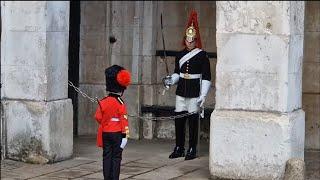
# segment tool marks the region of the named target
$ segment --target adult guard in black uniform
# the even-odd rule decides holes
[[[173,74],[164,78],[163,81],[165,86],[171,86],[177,83],[175,113],[177,115],[187,113],[195,112],[197,113],[184,117],[175,119],[176,145],[173,152],[170,154],[169,158],[185,157],[185,160],[190,160],[197,157],[198,126],[200,107],[202,108],[211,85],[211,76],[210,63],[206,52],[201,49],[201,42],[196,12],[192,11],[189,18],[185,34],[183,41],[184,49],[177,54],[175,61],[175,69]],[[187,118],[189,123],[189,148],[186,155],[185,154],[185,126]]]

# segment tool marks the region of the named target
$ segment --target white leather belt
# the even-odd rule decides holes
[[[118,118],[111,118],[111,121],[120,121],[120,119]]]
[[[199,79],[201,76],[201,74],[194,74],[180,73],[180,77],[186,79]]]

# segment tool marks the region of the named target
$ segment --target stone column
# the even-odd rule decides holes
[[[156,74],[157,68],[157,59],[155,55],[156,53],[157,33],[161,33],[159,26],[159,16],[157,16],[157,10],[158,2],[149,1],[145,1],[143,11],[142,44],[142,50],[141,54],[142,56],[141,71],[141,76],[142,96],[141,105],[155,105],[157,102],[157,89],[155,85],[157,82],[157,78]],[[143,138],[147,139],[151,139],[154,137],[154,133],[156,122],[150,119],[146,119],[142,121],[143,123]],[[148,113],[144,115],[144,117],[149,117],[154,115]]]
[[[241,179],[281,179],[284,174],[286,160],[295,157],[304,158],[305,115],[301,107],[302,83],[302,69],[304,26],[304,2],[273,1],[257,2],[240,2],[222,1],[217,3],[217,50],[218,56],[216,72],[216,104],[215,109],[211,116],[210,139],[210,156],[209,160],[210,172],[213,177]]]
[[[69,16],[69,2],[53,2],[49,1],[19,2],[1,1],[2,25],[1,60],[1,105],[3,108],[3,119],[6,123],[6,143],[7,157],[28,162],[39,163],[53,162],[65,159],[71,157],[73,149],[73,119],[72,104],[67,94],[68,70],[68,50]]]

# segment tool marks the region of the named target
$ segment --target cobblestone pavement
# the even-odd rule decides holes
[[[176,179],[174,180],[191,179],[198,180],[205,179],[209,179],[208,158],[208,143],[202,142],[200,150],[200,157],[190,161],[186,161],[182,158],[172,160],[167,158],[173,148],[174,142],[166,140],[154,140],[150,141],[144,140],[137,141],[131,140],[123,152],[123,156],[120,179]],[[45,180],[57,180],[72,179],[85,180],[103,179],[102,170],[102,154],[101,149],[95,147],[95,137],[82,137],[74,139],[74,157],[68,160],[52,164],[40,165],[30,164],[9,160],[5,160],[1,162],[1,179],[6,180],[22,179]],[[312,180],[320,179],[320,152],[307,152],[305,158],[307,166],[307,179]]]

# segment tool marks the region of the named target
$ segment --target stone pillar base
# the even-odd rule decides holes
[[[147,119],[143,119],[143,137],[144,139],[148,139],[150,140],[154,138],[154,134],[156,122],[153,120]],[[144,117],[151,117],[155,116],[151,113],[147,113],[142,116]]]
[[[244,111],[222,110],[216,110],[211,114],[210,135],[210,155],[209,164],[210,172],[213,177],[239,179],[282,179],[284,175],[286,162],[288,160],[295,157],[304,159],[305,115],[304,111],[300,109],[296,111],[288,113],[252,112]]]
[[[70,158],[72,156],[73,148],[73,116],[72,103],[70,99],[65,99],[50,102],[18,101],[5,100],[1,102],[3,106],[4,119],[6,120],[7,137],[7,158],[18,160],[31,163],[47,163],[59,161]]]

